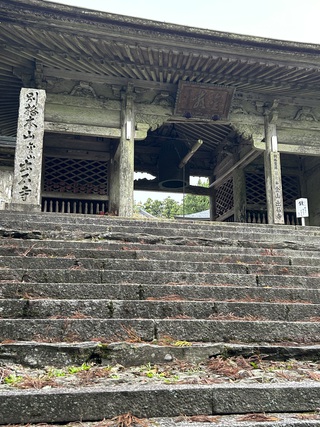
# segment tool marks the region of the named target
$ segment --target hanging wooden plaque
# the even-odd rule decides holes
[[[178,91],[175,108],[175,115],[190,118],[197,118],[209,120],[227,120],[235,88],[230,87],[218,86],[207,84],[201,84],[190,82],[180,81]]]

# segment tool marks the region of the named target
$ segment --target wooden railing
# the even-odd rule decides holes
[[[246,218],[245,222],[253,224],[268,224],[268,218],[266,210],[258,209],[247,209],[246,214]],[[285,225],[301,225],[301,220],[296,218],[295,210],[286,210],[284,214]],[[234,213],[233,209],[216,219],[216,221],[227,222],[234,222]]]
[[[266,211],[258,210],[247,210],[246,217],[246,222],[249,223],[264,224],[268,224],[268,220],[267,213]],[[285,225],[301,225],[301,224],[300,220],[296,218],[296,215],[294,211],[289,210],[284,212],[284,221]]]
[[[108,211],[108,206],[107,201],[95,200],[68,200],[53,198],[43,197],[42,202],[42,212],[59,213],[86,214],[94,215],[99,214],[104,214]]]

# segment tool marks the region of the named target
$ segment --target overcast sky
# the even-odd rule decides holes
[[[320,44],[320,0],[60,0],[55,2],[86,8],[166,22],[209,29],[278,39]]]
[[[320,44],[320,0],[56,0],[55,2],[78,7],[143,18],[201,28],[277,39]],[[151,193],[135,192],[135,202],[144,202],[146,198],[161,199],[167,197],[170,193]]]

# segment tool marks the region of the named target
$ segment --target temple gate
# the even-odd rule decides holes
[[[10,3],[0,0],[1,18],[0,84],[2,95],[0,102],[0,209],[88,214],[106,213],[127,217],[133,215],[133,190],[171,191],[210,196],[212,220],[277,224],[300,224],[295,215],[295,198],[304,197],[309,199],[310,225],[320,225],[320,197],[318,192],[320,143],[320,71],[317,46],[208,31],[89,11],[81,16],[81,9],[43,2],[36,5],[30,0],[22,0]],[[210,185],[208,189],[190,185],[189,176],[209,177]],[[134,180],[134,172],[146,172],[154,176],[153,180]]]

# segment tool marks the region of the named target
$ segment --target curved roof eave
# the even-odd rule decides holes
[[[86,9],[42,0],[11,0],[9,4],[6,0],[0,0],[1,11],[0,18],[17,20],[20,12],[21,23],[29,23],[39,24],[41,15],[47,19],[45,23],[49,28],[67,32],[77,30],[84,33],[93,31],[97,31],[97,36],[106,32],[109,26],[120,26],[128,31],[127,35],[122,33],[120,37],[124,37],[134,33],[140,40],[153,35],[170,37],[170,44],[176,39],[181,47],[184,41],[199,43],[224,45],[228,48],[237,46],[240,52],[248,55],[248,51],[254,51],[261,50],[269,56],[281,54],[290,56],[295,55],[295,59],[300,56],[304,59],[308,57],[319,58],[320,45],[273,39],[191,27],[170,23],[115,14]],[[157,43],[164,41],[156,39]]]

